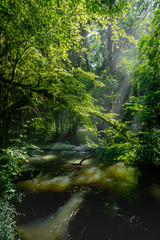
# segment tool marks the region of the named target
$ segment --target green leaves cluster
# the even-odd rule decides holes
[[[18,229],[16,221],[16,217],[18,214],[14,205],[13,206],[13,201],[21,201],[22,194],[17,191],[15,184],[15,182],[20,175],[19,165],[23,162],[27,160],[27,156],[26,151],[17,147],[13,147],[5,150],[1,153],[0,158],[0,236],[2,240],[12,240],[16,239],[18,240],[23,239],[23,237],[20,230]]]
[[[0,232],[1,240],[15,240],[15,239],[19,240],[23,239],[21,234],[16,225],[15,217],[17,216],[17,213],[15,208],[12,203],[11,205],[8,200],[9,199],[7,199],[3,198],[5,199],[0,199]]]
[[[16,189],[14,183],[18,176],[20,176],[20,172],[19,167],[22,162],[27,161],[27,156],[28,158],[26,151],[17,147],[13,147],[9,148],[5,149],[7,150],[3,150],[3,152],[0,156],[0,189],[3,194],[7,194],[9,196],[7,197],[11,199],[14,197],[14,193],[16,198]]]
[[[64,2],[55,0],[47,0],[43,1],[39,0],[24,1],[20,0],[16,1],[2,0],[0,4],[0,81],[1,88],[0,105],[0,119],[2,123],[2,146],[5,141],[4,136],[7,135],[7,131],[9,124],[9,119],[14,119],[17,114],[25,118],[28,113],[34,111],[38,113],[40,107],[58,109],[67,108],[83,115],[87,115],[88,107],[84,106],[88,100],[88,106],[93,107],[93,101],[87,88],[88,82],[95,83],[94,76],[80,69],[82,59],[85,64],[84,54],[86,50],[82,43],[85,40],[82,34],[82,30],[88,31],[90,23],[99,17],[102,18],[112,13],[119,13],[123,11],[126,6],[126,1],[119,1],[118,3],[114,1],[78,1],[68,0]],[[73,68],[74,64],[70,58],[71,52],[75,52],[79,60],[79,65]]]
[[[135,72],[135,79],[133,83],[134,90],[136,94],[135,96],[131,98],[131,102],[133,102],[135,107],[137,106],[139,109],[139,113],[140,119],[143,123],[147,129],[151,130],[153,128],[160,128],[159,116],[160,118],[160,104],[159,106],[160,98],[160,80],[159,82],[160,74],[160,59],[159,61],[160,53],[159,45],[160,43],[160,32],[159,27],[160,29],[159,21],[160,13],[159,8],[155,13],[155,17],[151,26],[150,32],[144,35],[140,40],[138,45],[140,53],[139,58],[138,66]],[[137,108],[134,110],[137,111]]]
[[[136,40],[140,35],[141,30],[140,17],[147,11],[144,22],[145,26],[150,22],[147,16],[151,16],[152,8],[156,7],[156,0],[151,4],[144,1],[130,1],[132,7],[124,15],[124,11],[129,5],[128,1],[122,1],[107,0],[103,1],[91,0],[84,1],[80,0],[70,0],[64,1],[56,0],[6,1],[2,0],[0,4],[0,107],[1,146],[5,144],[7,133],[12,134],[12,126],[17,135],[22,127],[28,122],[34,133],[39,132],[47,135],[50,129],[56,129],[56,133],[67,128],[75,128],[83,122],[90,124],[92,116],[98,114],[101,118],[100,110],[109,113],[119,112],[120,104],[126,100],[127,96],[123,100],[121,94],[125,76],[124,71],[127,62],[129,70],[125,70],[129,73],[135,58],[124,51],[122,56],[119,50],[134,47],[135,41],[130,37],[132,28]],[[138,64],[135,73],[135,78],[133,84],[133,95],[130,99],[128,107],[132,114],[139,118],[144,132],[157,132],[159,128],[159,58],[159,9],[157,8],[150,30],[141,39],[138,44],[139,54]],[[118,129],[118,123],[110,118],[105,127],[99,120],[99,130],[110,131],[108,127],[110,120],[113,130],[120,131],[122,126]],[[121,64],[116,61],[122,59]],[[135,33],[138,28],[138,34]]]
[[[127,109],[130,110],[135,122],[135,132],[134,142],[135,146],[134,155],[132,162],[135,162],[137,165],[148,166],[152,167],[160,164],[160,154],[159,150],[160,144],[159,140],[160,116],[160,59],[160,47],[160,24],[159,20],[160,14],[160,10],[158,6],[154,13],[154,18],[151,26],[149,32],[145,34],[140,40],[138,44],[139,53],[138,60],[138,65],[135,70],[135,77],[133,83],[133,89]]]

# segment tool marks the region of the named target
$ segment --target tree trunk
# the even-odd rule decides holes
[[[110,23],[108,25],[108,32],[107,36],[108,48],[107,46],[108,50],[109,60],[108,64],[109,68],[109,74],[114,75],[115,71],[114,63],[113,58],[113,46],[112,33],[112,29],[111,25],[112,21],[110,18]]]
[[[59,122],[60,124],[59,117],[59,113],[57,112],[55,112],[55,121],[56,133],[56,137],[58,137],[59,133]]]
[[[6,145],[8,141],[8,137],[9,123],[9,116],[8,112],[6,112],[3,117],[2,130],[2,135],[1,146],[3,149]]]

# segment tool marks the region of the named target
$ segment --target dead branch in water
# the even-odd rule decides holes
[[[72,165],[82,165],[83,161],[84,161],[93,157],[93,155],[86,157],[82,159],[79,163],[72,163]]]

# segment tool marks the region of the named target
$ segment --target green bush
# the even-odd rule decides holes
[[[1,199],[0,200],[0,239],[3,240],[22,240],[21,233],[17,227],[15,219],[18,213],[17,212],[13,204],[11,204],[9,200],[5,197]]]
[[[18,214],[13,204],[16,201],[21,201],[22,193],[19,193],[16,188],[15,184],[15,180],[20,176],[20,173],[19,166],[21,162],[22,161],[26,160],[27,156],[25,152],[19,148],[17,147],[14,147],[3,150],[3,152],[0,156],[0,192],[1,196],[0,201],[0,239],[3,240],[20,240],[24,239],[22,236],[21,232],[17,226],[16,221],[16,217]]]

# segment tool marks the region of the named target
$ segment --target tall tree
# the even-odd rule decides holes
[[[140,40],[138,44],[139,52],[138,65],[135,71],[135,76],[133,84],[133,90],[128,107],[132,113],[135,117],[136,122],[134,122],[135,130],[139,137],[139,145],[137,145],[137,160],[145,165],[151,166],[155,164],[159,164],[160,155],[159,152],[159,143],[160,113],[160,47],[160,24],[159,20],[160,16],[159,0],[155,6],[154,18],[153,20],[149,32],[145,34]]]

